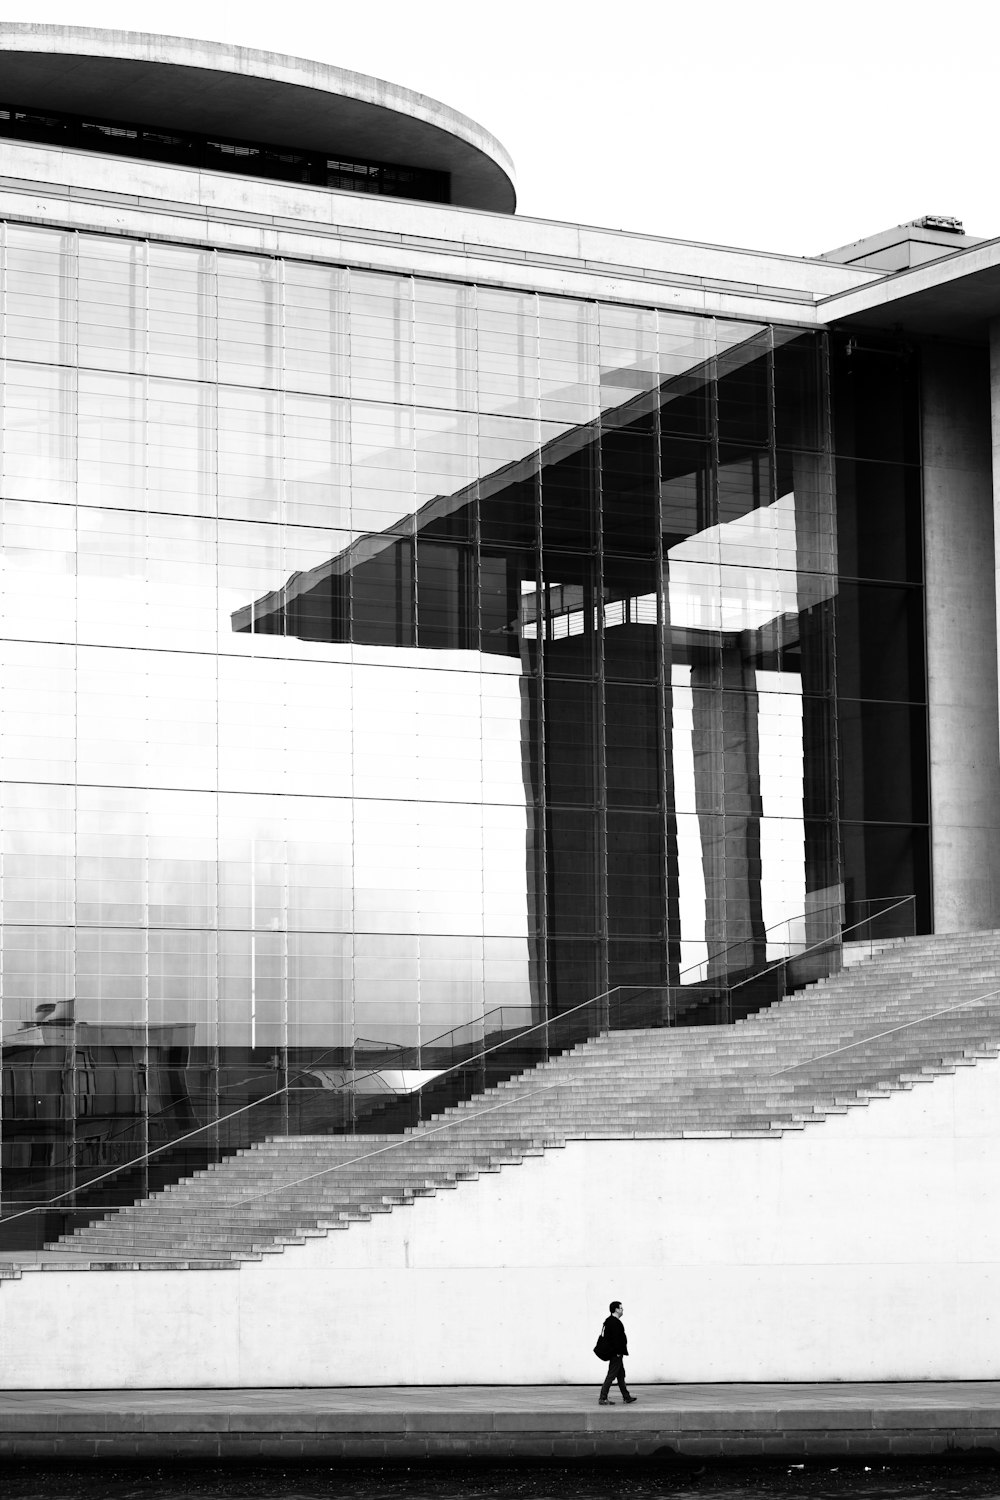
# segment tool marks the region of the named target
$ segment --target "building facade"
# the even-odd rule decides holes
[[[912,931],[996,922],[988,865],[998,783],[988,349],[981,328],[908,331],[885,291],[991,252],[945,225],[810,261],[516,219],[508,159],[478,126],[403,91],[296,62],[161,38],[0,26],[0,201],[3,265],[0,826],[4,1211],[37,1208],[31,1233],[150,1185],[155,1155],[182,1167],[264,1130],[355,1124],[359,1073],[388,1094],[440,1070],[445,1050],[554,1018],[609,990],[691,990],[686,1020],[727,1019],[719,988],[903,903]]]

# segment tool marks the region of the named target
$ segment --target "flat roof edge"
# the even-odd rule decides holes
[[[87,60],[162,68],[167,78],[172,70],[193,70],[217,74],[234,81],[241,79],[295,90],[297,98],[313,97],[318,111],[339,99],[383,113],[375,117],[415,121],[461,144],[470,160],[476,156],[490,163],[492,172],[507,178],[512,210],[516,191],[514,162],[500,141],[476,121],[436,99],[379,78],[316,61],[224,43],[127,30],[0,21],[0,54]],[[234,105],[231,135],[255,138],[255,134]],[[13,102],[29,105],[46,102],[27,98]],[[164,119],[147,122],[167,126],[179,122]]]

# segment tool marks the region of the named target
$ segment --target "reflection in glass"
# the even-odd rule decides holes
[[[868,759],[896,733],[867,697],[915,701],[919,577],[903,570],[876,599],[866,583],[838,593],[838,554],[862,556],[865,528],[836,515],[822,338],[794,330],[391,275],[7,226],[3,387],[0,804],[3,887],[4,1202],[31,1204],[74,1188],[62,1217],[141,1192],[270,1131],[380,1128],[382,1104],[484,1044],[614,987],[740,974],[773,957],[775,926],[798,920],[803,940],[879,878],[923,879],[915,853],[852,833],[843,867],[838,834],[835,639],[855,621],[878,619],[893,644],[878,680],[855,672],[839,711]],[[842,779],[853,829],[884,819],[917,831],[926,816],[919,769],[869,806]],[[161,1145],[169,1148],[99,1185],[88,1181]]]

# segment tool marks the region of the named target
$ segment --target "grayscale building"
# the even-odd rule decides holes
[[[1000,310],[1000,242],[969,238],[955,221],[928,219],[812,260],[517,218],[510,159],[481,127],[426,97],[317,64],[172,38],[11,24],[0,26],[0,225],[3,253],[0,703],[0,839],[3,1211],[39,1207],[16,1231],[34,1239],[268,1130],[360,1128],[465,1051],[608,994],[639,998],[661,1020],[724,1022],[763,1002],[751,981],[778,959],[886,919],[885,933],[1000,926],[998,728],[989,327]]]

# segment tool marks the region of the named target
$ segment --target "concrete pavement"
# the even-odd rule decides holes
[[[13,1391],[0,1393],[0,1458],[324,1458],[496,1457],[689,1456],[916,1455],[1000,1451],[1000,1382],[663,1385],[633,1387],[636,1405],[597,1407],[598,1382],[591,1387],[424,1387],[251,1390]]]

